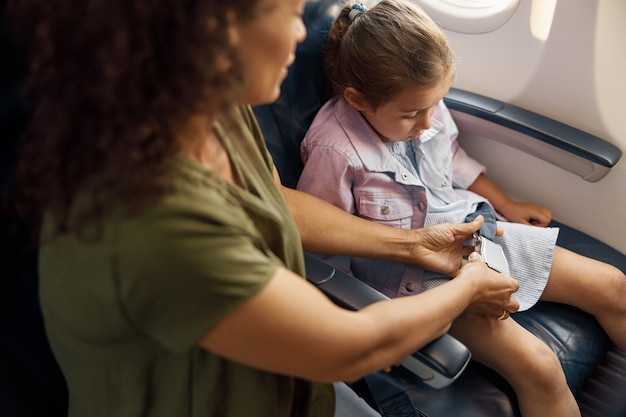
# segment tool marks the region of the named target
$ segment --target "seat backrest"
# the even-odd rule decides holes
[[[328,97],[328,84],[323,71],[322,52],[327,32],[335,18],[336,0],[307,1],[303,18],[308,37],[297,48],[295,61],[282,85],[280,98],[272,104],[254,107],[254,111],[284,185],[294,188],[302,171],[302,163],[300,157],[300,143],[319,109]]]
[[[18,217],[13,208],[19,139],[31,113],[26,102],[20,95],[27,69],[26,51],[13,40],[15,28],[9,25],[6,14],[7,1],[0,0],[0,370],[0,416],[37,416],[58,417],[67,416],[68,398],[64,377],[56,362],[47,340],[38,297],[37,253],[35,248],[33,230],[37,230],[37,224]]]

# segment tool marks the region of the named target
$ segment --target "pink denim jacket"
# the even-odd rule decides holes
[[[433,114],[431,128],[420,137],[423,144],[428,141],[433,154],[427,178],[418,178],[409,171],[392,155],[376,133],[357,110],[352,107],[342,98],[334,98],[325,104],[317,114],[301,145],[301,155],[305,167],[296,188],[317,196],[350,213],[382,224],[405,229],[423,227],[428,206],[428,200],[424,180],[429,182],[431,188],[436,184],[441,184],[443,192],[457,188],[468,188],[485,168],[466,154],[456,141],[458,130],[443,101],[438,103]],[[420,290],[423,270],[415,266],[396,262],[351,257],[347,266],[345,258],[327,258],[338,267],[351,273],[388,296],[392,297],[413,294]]]

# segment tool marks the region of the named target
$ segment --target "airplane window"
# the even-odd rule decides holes
[[[444,28],[452,31],[464,33],[485,33],[493,31],[497,29],[507,22],[516,10],[519,0],[415,0],[434,20]]]
[[[476,8],[477,7],[490,7],[500,2],[497,0],[439,0],[441,1],[452,4],[462,7]]]

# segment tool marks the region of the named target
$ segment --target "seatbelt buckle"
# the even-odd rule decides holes
[[[473,234],[474,241],[474,251],[481,255],[483,262],[485,262],[489,268],[505,274],[510,275],[509,265],[501,245],[498,244],[476,233]]]

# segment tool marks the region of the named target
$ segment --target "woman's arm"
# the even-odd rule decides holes
[[[538,226],[547,226],[553,217],[551,211],[544,207],[532,203],[518,202],[513,200],[490,179],[484,174],[480,174],[474,182],[467,189],[488,199],[496,211],[500,213],[510,221],[519,223],[530,224]]]
[[[273,372],[326,382],[353,379],[395,363],[446,332],[454,319],[464,312],[486,318],[500,316],[504,310],[516,311],[519,305],[512,295],[518,288],[517,281],[491,270],[482,262],[467,261],[459,270],[462,241],[473,227],[481,227],[479,221],[474,224],[458,225],[460,231],[450,232],[450,254],[457,256],[449,260],[457,273],[456,278],[426,293],[372,304],[357,312],[339,308],[309,282],[280,266],[266,285],[250,299],[227,315],[205,334],[199,342],[200,346],[216,354],[245,365]],[[447,259],[434,250],[429,249],[429,245],[441,246],[439,237],[423,231],[431,228],[409,231],[383,226],[355,217],[317,198],[295,190],[281,188],[295,217],[306,247],[318,251],[415,260],[430,252],[434,260]]]
[[[459,225],[443,224],[425,228],[408,230],[386,226],[354,216],[317,197],[301,191],[282,186],[278,172],[274,167],[274,180],[281,191],[295,219],[305,250],[326,254],[356,256],[392,260],[415,264],[427,269],[451,276],[456,275],[463,261],[463,257],[468,255],[473,249],[463,245],[482,224],[482,217],[473,222]]]
[[[385,259],[416,264],[427,269],[455,276],[461,265],[464,256],[468,255],[473,248],[462,246],[482,224],[482,218],[471,223],[456,225],[444,224],[418,229],[405,230],[382,225],[350,214],[315,196],[279,185],[296,222],[305,250],[328,254],[356,256]]]
[[[426,293],[373,304],[357,312],[339,308],[311,284],[284,268],[279,268],[267,284],[254,296],[223,319],[200,340],[199,345],[216,354],[252,367],[313,380],[328,382],[353,379],[395,363],[447,331],[452,321],[463,311],[485,317],[499,316],[503,310],[517,311],[518,305],[511,295],[517,288],[517,281],[489,269],[481,262],[469,262],[463,266],[457,278]]]

